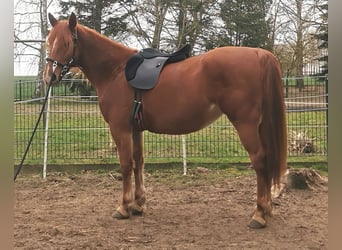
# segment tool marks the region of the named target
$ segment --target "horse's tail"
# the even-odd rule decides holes
[[[264,69],[263,84],[264,82],[263,94],[264,98],[262,107],[263,111],[263,115],[262,122],[260,126],[260,134],[266,155],[265,163],[266,167],[265,171],[268,185],[276,184],[274,185],[279,185],[281,176],[284,174],[287,168],[287,134],[285,110],[285,106],[283,94],[283,90],[280,65],[277,59],[271,53],[267,53],[263,58],[261,62]]]

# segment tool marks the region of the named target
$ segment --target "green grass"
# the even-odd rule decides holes
[[[36,76],[14,76],[14,80],[15,82],[20,80],[23,81],[27,82],[34,81],[36,78]]]
[[[305,86],[320,85],[324,85],[325,83],[326,78],[324,77],[311,77],[307,76],[309,77],[305,77],[302,79],[297,79],[294,77],[284,78],[283,81],[284,82],[284,86],[291,87],[296,86],[298,80],[303,80],[304,88]]]
[[[109,147],[111,141],[107,125],[101,117],[97,103],[88,103],[70,102],[66,103],[62,100],[54,100],[51,105],[48,155],[48,164],[104,164],[118,162],[117,152]],[[209,127],[198,132],[186,135],[188,161],[195,164],[208,163],[222,164],[237,163],[249,163],[246,152],[240,143],[235,130],[231,127],[227,127],[226,118],[222,117]],[[309,112],[301,113],[287,113],[289,129],[313,138],[317,152],[309,154],[292,152],[288,162],[322,162],[326,161],[326,146],[325,135],[326,131],[324,127],[326,117],[324,112]],[[180,136],[161,135],[145,132],[145,154],[146,162],[155,163],[163,163],[174,162],[181,165],[182,159],[182,145]],[[41,103],[15,104],[15,142],[14,146],[15,154],[15,164],[18,164],[24,152],[41,107]],[[25,164],[42,164],[43,154],[44,130],[41,122],[25,162]]]
[[[25,100],[40,97],[36,95],[37,80],[35,76],[18,76],[14,77],[14,79],[15,83],[14,84],[14,100]],[[54,86],[52,90],[52,95],[57,96],[73,95],[75,94],[71,92],[70,87],[70,83],[71,82],[65,81],[58,85],[59,86]],[[41,92],[41,96],[45,95]]]

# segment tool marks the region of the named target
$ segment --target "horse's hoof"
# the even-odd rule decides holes
[[[144,211],[143,212],[143,208],[140,206],[136,204],[134,205],[133,205],[129,208],[132,214],[132,215],[137,216],[142,216]]]
[[[125,212],[127,213],[123,213],[117,210],[113,213],[112,217],[119,220],[128,219],[130,217],[129,213]]]
[[[133,216],[142,216],[143,214],[143,210],[140,211],[135,209],[132,209],[131,211]]]
[[[252,219],[249,223],[248,225],[250,228],[257,229],[265,228],[266,226],[266,222],[265,220],[261,221],[260,220]]]

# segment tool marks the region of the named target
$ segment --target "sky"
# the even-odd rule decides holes
[[[40,20],[39,15],[39,5],[40,1],[34,0],[30,2],[37,2],[37,4],[28,3],[31,1],[14,0],[14,33],[18,36],[14,40],[46,40],[40,36],[39,21]],[[38,65],[39,61],[38,54],[38,50],[30,48],[30,46],[39,47],[40,42],[31,43],[27,43],[28,46],[24,46],[22,43],[18,43],[14,42],[14,75],[18,76],[37,75],[38,71]],[[48,6],[48,12],[55,13],[58,11],[57,1],[47,1],[53,3]],[[34,27],[28,30],[28,26],[32,25],[32,22],[35,22]],[[16,56],[19,54],[21,56]]]

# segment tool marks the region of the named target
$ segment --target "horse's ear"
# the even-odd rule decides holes
[[[57,24],[58,20],[50,13],[48,13],[48,16],[50,23],[52,26],[53,27]]]
[[[75,32],[76,28],[75,30],[77,23],[77,19],[76,15],[72,12],[69,18],[69,27],[72,33],[76,33]]]

